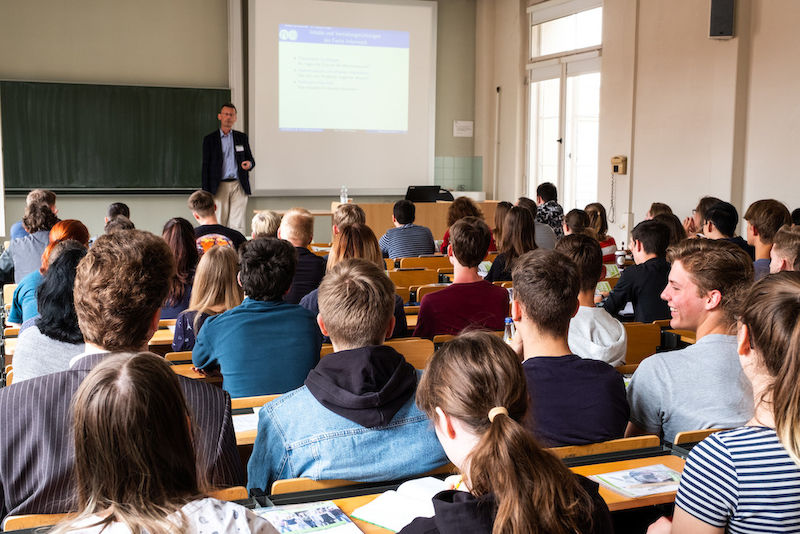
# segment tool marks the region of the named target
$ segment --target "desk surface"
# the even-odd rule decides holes
[[[572,471],[583,476],[587,476],[637,468],[652,465],[662,464],[679,472],[683,471],[685,459],[674,455],[657,456],[572,467]],[[674,502],[676,492],[671,492],[636,498],[628,497],[600,486],[599,492],[611,512]]]
[[[354,510],[370,502],[379,496],[377,493],[372,495],[367,495],[333,500],[333,502],[349,516],[350,516]],[[365,534],[379,534],[393,532],[383,528],[351,517],[351,519]]]

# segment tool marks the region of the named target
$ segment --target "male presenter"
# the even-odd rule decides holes
[[[203,143],[202,188],[213,195],[218,207],[217,214],[220,223],[245,234],[247,197],[251,192],[249,181],[249,171],[254,167],[255,163],[246,134],[232,129],[237,118],[235,106],[230,102],[221,106],[218,116],[220,128],[205,137]]]

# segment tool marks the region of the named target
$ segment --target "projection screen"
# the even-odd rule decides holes
[[[436,53],[436,2],[411,0],[375,2],[320,0],[249,1],[248,133],[257,164],[253,173],[255,194],[273,195],[336,195],[344,184],[352,195],[394,195],[403,193],[408,185],[433,184]]]

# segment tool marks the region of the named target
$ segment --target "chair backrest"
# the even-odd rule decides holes
[[[569,446],[557,447],[548,449],[557,456],[562,459],[624,451],[654,447],[660,446],[660,437],[653,435],[646,435],[627,438],[622,438],[593,444]]]
[[[232,410],[247,408],[253,408],[260,407],[278,398],[281,394],[272,394],[268,395],[264,395],[245,397],[238,397],[231,398],[231,406]]]
[[[408,302],[410,297],[410,288],[408,287],[396,287],[395,290],[396,294],[400,296],[405,304]]]
[[[387,271],[394,270],[396,267],[395,259],[391,258],[384,258],[385,265]]]
[[[324,480],[313,480],[309,478],[302,477],[282,480],[276,480],[273,484],[271,490],[271,495],[277,495],[307,491],[335,488],[360,484],[362,482],[338,479]],[[445,474],[452,474],[458,471],[453,464],[449,463],[441,467],[435,469],[417,476],[421,477]]]
[[[678,432],[674,439],[674,444],[677,445],[700,442],[712,434],[718,432],[725,430],[721,428],[710,428],[712,429],[707,429]]]
[[[2,527],[4,531],[10,531],[35,528],[54,525],[67,519],[71,514],[66,513],[59,514],[30,514],[11,516],[7,516],[3,522]]]
[[[431,340],[419,338],[401,338],[394,340],[395,339],[385,340],[384,345],[392,347],[398,352],[403,355],[407,362],[417,369],[424,369],[427,362],[434,351],[434,344]],[[323,344],[320,353],[320,357],[326,356],[334,352],[333,348],[331,344]]]
[[[180,351],[178,352],[169,352],[165,354],[165,360],[172,362],[187,362],[187,363],[192,361],[192,351]]]
[[[11,304],[13,298],[13,294],[18,284],[3,284],[3,301],[5,305]]]
[[[440,268],[452,268],[452,264],[451,264],[448,256],[427,256],[423,257],[406,257],[400,259],[400,268],[417,268],[421,267],[436,270]]]
[[[9,531],[34,528],[54,525],[68,519],[71,514],[65,513],[60,514],[31,514],[12,516],[7,516],[3,523],[3,531]],[[243,500],[248,498],[248,490],[243,486],[235,486],[214,491],[210,491],[208,495],[213,498],[225,501],[230,501]]]
[[[176,319],[174,318],[172,319],[160,319],[159,322],[158,327],[161,328],[165,328],[176,325]]]
[[[11,385],[13,381],[14,373],[12,365],[7,365],[5,368],[5,386],[7,386]]]
[[[450,286],[450,284],[438,284],[428,284],[420,286],[417,290],[417,301],[421,302],[424,296],[428,294],[436,292],[446,288]]]
[[[431,340],[418,338],[403,338],[395,340],[387,340],[384,344],[393,348],[398,352],[403,355],[407,362],[411,364],[416,369],[424,369],[428,361],[434,352],[434,345]]]
[[[667,319],[663,320],[657,320],[652,322],[652,324],[659,326],[661,328],[669,328],[670,326],[671,321],[670,319]]]
[[[659,325],[638,323],[623,323],[627,336],[627,346],[625,360],[626,365],[637,364],[647,357],[655,353],[661,341],[661,330]]]
[[[18,336],[20,328],[16,326],[9,326],[4,329],[4,333],[3,334],[5,338]]]
[[[398,270],[388,271],[389,277],[397,287],[409,287],[415,285],[433,284],[438,282],[438,274],[436,270],[430,269],[420,269],[416,270]]]
[[[243,486],[236,486],[232,487],[224,488],[213,491],[209,491],[208,496],[223,501],[233,501],[247,499],[249,497],[247,489]]]

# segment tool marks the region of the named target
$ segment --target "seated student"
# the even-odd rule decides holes
[[[506,201],[502,201],[497,203],[495,210],[494,228],[492,230],[492,236],[498,248],[501,244],[505,217],[509,211],[514,205]]]
[[[223,378],[223,388],[235,397],[283,393],[300,386],[312,368],[318,363],[321,344],[314,316],[302,307],[283,301],[293,278],[297,261],[294,248],[289,242],[273,238],[259,238],[245,243],[240,252],[240,264],[239,281],[246,296],[241,305],[206,320],[193,348],[192,359],[198,369],[205,372],[221,371]]]
[[[729,428],[741,425],[751,417],[753,408],[751,387],[741,368],[736,352],[736,314],[740,296],[752,284],[752,262],[741,248],[727,241],[704,239],[691,239],[671,248],[668,257],[672,263],[668,284],[661,295],[671,310],[671,328],[696,331],[696,343],[680,350],[655,354],[643,360],[637,369],[628,387],[628,398],[631,409],[631,420],[626,435],[657,434],[672,442],[677,432],[715,427]]]
[[[743,372],[753,385],[752,400],[756,406],[753,416],[739,428],[713,434],[692,449],[682,474],[672,523],[664,518],[650,528],[649,533],[690,532],[795,532],[800,521],[800,509],[796,504],[800,499],[800,440],[797,430],[800,426],[800,407],[796,393],[800,375],[800,274],[792,272],[769,276],[754,285],[744,300],[743,313],[739,318],[736,348]]]
[[[706,213],[712,206],[721,201],[720,199],[710,196],[705,196],[700,199],[696,208],[692,212],[692,216],[684,219],[683,224],[686,233],[688,237],[702,237],[701,231],[705,221]]]
[[[131,230],[135,229],[134,223],[129,219],[123,215],[117,215],[111,219],[105,224],[104,229],[104,234],[109,234],[113,233],[117,231],[127,230]]]
[[[286,212],[281,221],[278,231],[278,237],[287,241],[295,247],[297,258],[296,269],[289,291],[284,297],[285,301],[297,305],[303,297],[318,287],[325,273],[325,260],[315,254],[308,248],[313,239],[313,216],[308,210],[301,208],[292,208]]]
[[[503,330],[505,318],[509,310],[508,291],[482,279],[478,273],[478,266],[486,255],[490,239],[489,227],[480,219],[473,217],[459,219],[450,229],[451,243],[448,249],[448,256],[454,268],[453,282],[449,287],[423,297],[419,310],[417,326],[414,332],[415,337],[432,338],[437,335],[444,334],[456,335],[466,328],[478,327],[496,331]]]
[[[800,226],[785,225],[776,232],[773,242],[773,246],[770,252],[770,272],[772,274],[783,271],[797,271],[800,263]]]
[[[58,210],[56,206],[56,195],[54,192],[44,189],[34,189],[27,194],[26,199],[26,207],[38,203],[43,203],[49,206],[53,214],[57,214]],[[10,229],[10,240],[22,238],[30,233],[25,228],[23,221],[19,220],[14,223]]]
[[[541,248],[546,250],[550,250],[554,249],[557,239],[555,232],[548,224],[537,222],[536,217],[538,212],[538,208],[535,201],[526,197],[519,197],[516,204],[518,206],[526,209],[530,212],[533,219],[534,219],[536,248]]]
[[[131,216],[129,207],[125,203],[119,202],[115,202],[110,204],[107,210],[107,214],[104,220],[104,224],[106,224],[113,219],[119,216],[123,216],[130,220]]]
[[[590,220],[588,215],[584,210],[576,209],[572,209],[564,216],[562,224],[562,235],[564,236],[576,234],[585,234],[593,237],[596,235],[590,227]]]
[[[382,269],[385,269],[385,263],[374,232],[366,224],[356,223],[349,223],[342,226],[335,235],[330,254],[327,261],[327,270],[331,270],[337,263],[350,258],[360,258],[371,262]],[[393,331],[386,337],[397,338],[408,336],[407,321],[403,298],[395,293],[394,298],[394,308],[395,326]],[[318,296],[318,288],[308,294],[300,301],[300,305],[308,310],[315,316],[319,313]],[[328,336],[323,336],[322,343],[330,343]]]
[[[23,225],[29,234],[21,238],[12,240],[8,247],[0,255],[0,277],[10,281],[12,271],[14,283],[19,284],[27,275],[41,267],[41,257],[49,241],[49,232],[58,221],[58,219],[49,206],[43,203],[37,203],[27,206],[23,220]]]
[[[605,208],[601,203],[595,202],[587,205],[584,209],[589,218],[589,227],[594,233],[601,247],[603,254],[602,261],[605,263],[615,263],[615,253],[617,249],[616,241],[613,236],[608,235],[608,227],[607,216]]]
[[[242,289],[237,280],[239,265],[238,255],[230,246],[214,246],[201,257],[195,274],[188,308],[179,314],[176,321],[172,345],[173,351],[191,351],[195,345],[196,337],[207,318],[231,309],[241,304],[244,297]]]
[[[687,238],[686,232],[679,218],[673,214],[659,213],[651,219],[666,225],[670,231],[669,246],[672,246]]]
[[[394,203],[392,220],[394,227],[389,229],[379,240],[379,245],[384,256],[389,258],[412,257],[428,254],[433,254],[435,250],[434,240],[430,230],[426,227],[413,224],[415,217],[415,204],[408,200],[402,199]]]
[[[444,234],[442,243],[439,249],[440,254],[447,254],[448,247],[450,244],[450,227],[457,221],[465,217],[475,217],[484,221],[484,215],[477,203],[467,196],[456,197],[447,209],[447,229]],[[496,246],[493,234],[492,236],[489,247],[489,251],[496,251]]]
[[[199,226],[193,229],[196,240],[197,251],[201,254],[215,245],[231,246],[236,250],[247,240],[242,233],[232,228],[219,224],[216,212],[217,208],[212,194],[203,190],[197,190],[188,198],[188,206]]]
[[[557,239],[563,235],[563,229],[562,225],[564,212],[562,206],[557,203],[557,189],[555,185],[549,182],[545,182],[538,186],[536,192],[536,202],[538,206],[536,217],[536,222],[544,223],[550,226],[555,233]]]
[[[79,220],[68,219],[56,223],[50,231],[49,236],[49,242],[42,255],[40,268],[32,272],[20,281],[14,292],[7,323],[20,325],[38,315],[37,300],[36,293],[44,275],[47,271],[53,249],[60,243],[67,240],[74,240],[79,242],[86,248],[88,244],[89,236],[88,230]]]
[[[490,282],[511,280],[511,274],[515,261],[523,254],[538,247],[534,237],[534,221],[528,210],[519,206],[515,206],[510,209],[506,215],[503,228],[504,234],[499,253],[493,261],[485,280]]]
[[[587,235],[576,234],[562,237],[555,250],[564,254],[576,264],[580,281],[580,291],[578,296],[579,306],[577,313],[569,323],[568,342],[572,353],[591,359],[601,360],[615,367],[624,364],[627,345],[626,332],[622,324],[603,310],[595,306],[594,299],[596,287],[603,273],[602,250],[598,241]]]
[[[619,280],[602,304],[603,308],[614,317],[624,308],[627,302],[631,302],[634,310],[634,320],[640,322],[650,322],[670,318],[669,308],[660,296],[666,284],[670,267],[665,258],[670,236],[669,229],[663,224],[654,220],[639,222],[631,232],[630,248],[636,265],[627,267],[623,270]]]
[[[722,201],[715,204],[706,212],[705,221],[702,227],[702,232],[705,237],[711,239],[722,239],[731,242],[744,250],[751,258],[754,258],[755,251],[754,247],[750,245],[740,236],[734,236],[739,219],[738,212],[734,206],[727,202]]]
[[[775,234],[782,225],[791,224],[791,217],[787,207],[779,201],[771,199],[755,201],[748,208],[744,216],[745,220],[748,222],[747,239],[748,244],[755,247],[754,277],[756,281],[769,274],[770,269],[770,254]]]
[[[660,214],[673,215],[673,212],[670,206],[664,203],[657,202],[653,202],[647,212],[645,216],[645,220],[649,220],[654,219]]]
[[[513,271],[514,297],[512,304],[512,314],[517,330],[513,345],[518,354],[524,359],[522,366],[526,376],[531,403],[530,428],[541,444],[547,447],[593,443],[623,437],[629,414],[623,377],[604,361],[583,358],[571,352],[568,342],[569,322],[578,310],[580,280],[576,264],[561,252],[536,250],[526,254],[519,259]]]
[[[446,463],[446,458],[426,415],[416,407],[413,397],[422,371],[416,371],[396,350],[381,344],[393,328],[394,286],[383,270],[371,262],[360,259],[349,259],[338,263],[329,271],[320,287],[318,324],[323,333],[330,336],[335,352],[324,357],[309,374],[304,386],[285,394],[260,409],[257,435],[248,466],[248,488],[268,492],[276,479],[299,477],[369,481],[392,480],[423,473]]]
[[[436,433],[450,460],[462,473],[464,488],[440,492],[433,499],[434,517],[418,518],[399,532],[403,534],[425,534],[467,532],[476,534],[549,532],[612,533],[613,529],[607,506],[599,495],[597,483],[572,473],[556,456],[542,448],[523,426],[528,410],[526,382],[516,355],[499,339],[486,333],[473,332],[462,335],[446,344],[433,355],[417,390],[417,403],[433,421]]]
[[[198,253],[194,243],[194,234],[192,226],[188,220],[179,217],[170,219],[165,223],[162,236],[174,253],[176,262],[176,273],[173,278],[167,298],[161,310],[161,319],[174,319],[188,307],[191,296],[192,285],[198,260]]]
[[[196,467],[191,414],[177,376],[163,358],[150,353],[111,355],[92,370],[75,393],[72,439],[75,452],[75,472],[78,491],[77,514],[59,525],[56,531],[95,534],[103,532],[175,532],[278,533],[268,522],[241,505],[208,497]]]
[[[337,236],[345,226],[352,224],[357,224],[366,225],[366,215],[363,209],[356,204],[350,203],[344,203],[337,206],[332,215],[332,224],[331,239],[333,244]],[[328,265],[329,260],[329,254],[322,257]]]
[[[339,204],[334,211],[332,217],[332,240],[338,234],[344,226],[351,224],[359,224],[366,225],[366,215],[363,209],[356,204],[350,203],[343,204]]]
[[[251,236],[254,239],[260,237],[277,237],[277,233],[281,220],[281,216],[277,213],[271,210],[263,210],[256,213],[252,219],[251,224],[252,231]]]
[[[74,305],[74,283],[77,265],[87,252],[85,244],[70,240],[59,243],[50,253],[51,263],[41,282],[37,292],[39,315],[26,322],[20,332],[13,359],[14,383],[47,374],[68,370],[70,360],[75,356],[84,352],[85,348]]]
[[[167,294],[171,277],[175,269],[173,255],[163,239],[147,232],[131,230],[100,236],[78,267],[75,280],[75,308],[86,345],[86,351],[72,359],[70,370],[34,378],[0,389],[0,420],[4,422],[0,438],[0,446],[4,452],[0,457],[0,521],[7,515],[61,513],[76,510],[76,488],[73,483],[74,450],[68,437],[71,420],[69,406],[74,393],[91,370],[112,352],[138,352],[146,349],[159,320],[159,309]],[[244,476],[236,446],[230,409],[230,398],[222,389],[196,380],[178,377],[196,425],[197,470],[213,485],[242,485]]]

